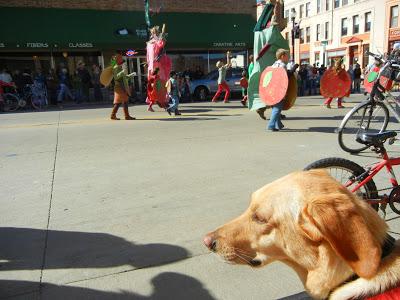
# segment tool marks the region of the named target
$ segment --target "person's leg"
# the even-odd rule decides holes
[[[212,102],[216,102],[218,99],[218,98],[222,92],[223,88],[222,84],[218,84],[218,89],[212,100]]]
[[[178,107],[179,109],[179,97],[176,97],[175,104],[175,115],[178,116],[176,115],[181,115],[181,112],[180,114]]]
[[[342,99],[344,98],[338,98],[337,103],[338,101],[338,108],[344,108],[344,106],[342,104]]]
[[[327,108],[330,108],[330,105],[333,99],[334,98],[327,98],[324,103],[324,106],[325,104]]]
[[[130,116],[129,114],[128,105],[128,101],[127,101],[123,103],[123,107],[124,111],[125,120],[135,120],[135,118]]]
[[[171,114],[171,112],[174,112],[175,114],[176,106],[177,97],[171,96],[169,96],[170,101],[169,105],[167,109],[168,114],[172,115]]]
[[[63,101],[65,92],[65,84],[60,84],[60,88],[59,92],[57,96],[57,101],[59,104]]]
[[[226,104],[229,100],[230,94],[230,89],[227,83],[225,82],[223,83],[223,87],[225,91],[224,103],[225,102]]]
[[[265,113],[265,112],[267,108],[268,107],[265,107],[257,109],[257,112],[261,119],[266,120]]]
[[[121,104],[119,103],[114,103],[113,109],[110,117],[111,120],[120,120],[120,119],[116,117],[116,115]]]
[[[270,120],[268,124],[267,129],[272,130],[280,130],[280,125],[284,126],[283,125],[280,120],[280,117],[283,104],[283,101],[281,101],[281,102],[273,106],[272,109]]]
[[[68,86],[65,85],[65,91],[67,95],[71,100],[75,100],[75,98],[72,93]]]

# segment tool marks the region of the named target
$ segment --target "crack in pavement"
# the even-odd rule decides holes
[[[61,112],[59,112],[57,129],[56,136],[56,143],[54,155],[54,160],[53,165],[52,176],[51,187],[49,203],[48,216],[46,230],[44,245],[44,249],[43,253],[41,269],[40,273],[39,288],[39,292],[41,292],[42,285],[43,273],[46,262],[46,258],[48,242],[49,227],[51,215],[51,211],[53,196],[54,187],[54,183],[56,167],[57,157],[59,142],[59,132],[61,116]]]

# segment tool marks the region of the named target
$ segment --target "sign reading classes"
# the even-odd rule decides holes
[[[16,49],[14,48],[23,49],[63,49],[67,48],[80,49],[94,48],[94,44],[89,42],[71,42],[59,44],[54,43],[42,42],[30,42],[12,43],[8,43],[0,42],[0,49],[4,48],[5,49]]]

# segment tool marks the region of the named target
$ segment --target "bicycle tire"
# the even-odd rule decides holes
[[[19,100],[17,96],[13,94],[9,93],[5,93],[3,96],[3,102],[4,100],[3,109],[4,111],[9,112],[16,111],[19,107]]]
[[[305,171],[313,169],[319,169],[340,168],[345,169],[351,172],[354,176],[358,176],[365,172],[365,169],[361,166],[354,162],[343,158],[331,157],[332,158],[327,158],[316,161],[308,165],[304,169]],[[378,193],[377,188],[375,183],[372,178],[371,180],[367,182],[364,186],[367,196],[363,192],[362,199],[378,199]],[[379,204],[371,204],[372,207],[377,211],[379,207]]]
[[[389,205],[393,212],[394,212],[399,215],[400,215],[400,210],[394,205],[393,200],[392,198],[389,202]],[[396,201],[396,203],[400,203],[398,202]]]
[[[356,137],[359,132],[366,132],[373,133],[382,132],[386,130],[389,120],[389,112],[387,107],[383,103],[379,102],[371,101],[361,103],[361,104],[355,107],[347,114],[343,120],[341,125],[338,131],[338,141],[341,148],[348,153],[355,154],[365,150],[369,147],[364,145],[363,145],[356,142]],[[378,129],[374,129],[370,128],[372,118],[374,118],[373,113],[377,107],[382,110],[384,115],[382,125],[377,125]],[[356,117],[361,117],[361,122],[354,128],[346,128],[346,125],[348,125],[350,120],[358,118]],[[350,132],[349,137],[349,141],[344,142],[344,135],[348,134],[348,130]],[[355,146],[351,145],[350,141],[354,142]],[[365,116],[368,109],[369,116]],[[363,124],[365,124],[367,128],[362,128]],[[374,123],[380,124],[380,121]],[[378,117],[375,118],[378,120]]]

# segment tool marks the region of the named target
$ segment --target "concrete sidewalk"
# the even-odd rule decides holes
[[[129,107],[137,121],[109,121],[110,108],[38,112],[0,115],[0,168],[1,172],[0,199],[2,210],[0,221],[0,299],[276,299],[299,293],[304,289],[295,273],[283,264],[277,263],[258,270],[226,264],[206,250],[202,243],[204,234],[241,213],[248,206],[250,194],[261,186],[292,171],[301,169],[310,162],[329,156],[340,156],[354,160],[361,164],[374,161],[374,153],[368,152],[359,157],[349,156],[338,148],[335,130],[348,109],[327,109],[321,106],[321,97],[300,98],[296,106],[286,113],[285,130],[277,133],[265,132],[266,123],[235,101],[228,104],[218,103],[189,103],[181,106],[183,117],[170,117],[160,108],[154,113],[145,112],[146,106]],[[394,236],[398,237],[400,230],[399,218],[390,212],[387,217]],[[350,107],[361,100],[363,96],[352,96],[345,105]],[[392,155],[400,155],[398,145],[390,148]],[[389,125],[397,128],[397,123]]]

